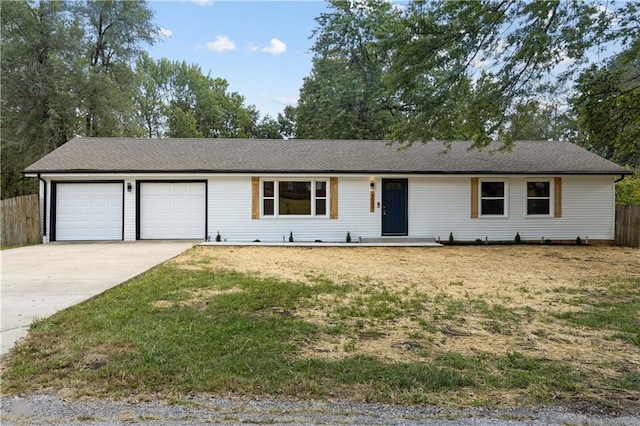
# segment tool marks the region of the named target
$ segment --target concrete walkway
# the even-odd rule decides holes
[[[48,317],[58,311],[83,301],[144,272],[154,266],[176,256],[197,243],[189,241],[138,241],[132,242],[82,243],[55,243],[4,250],[0,252],[1,288],[1,310],[0,314],[1,326],[0,340],[1,346],[0,356],[5,355],[15,344],[18,340],[26,336],[29,326],[35,319]]]

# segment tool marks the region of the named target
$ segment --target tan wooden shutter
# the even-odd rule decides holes
[[[370,213],[374,213],[375,211],[375,189],[370,189]],[[374,187],[375,186],[375,182],[372,178],[372,180],[370,180],[370,188]]]
[[[260,211],[260,179],[257,177],[252,177],[251,180],[252,197],[251,200],[251,219],[259,219]]]
[[[472,177],[471,180],[471,218],[478,218],[478,191],[479,179],[476,177]]]
[[[330,177],[330,219],[338,219],[338,177]]]
[[[562,217],[562,177],[555,177],[554,182],[554,217],[558,218]]]

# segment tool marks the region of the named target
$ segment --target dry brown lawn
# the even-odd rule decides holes
[[[591,308],[570,303],[571,296],[606,285],[615,277],[640,277],[640,249],[613,247],[539,246],[459,246],[438,248],[258,247],[200,246],[171,261],[181,268],[207,268],[231,270],[311,284],[323,279],[350,286],[346,294],[318,297],[312,308],[302,307],[292,315],[330,327],[338,309],[356,305],[361,309],[372,308],[365,300],[372,297],[386,298],[397,305],[403,301],[420,300],[422,308],[421,314],[387,320],[363,317],[351,319],[351,333],[329,334],[301,349],[304,356],[337,359],[348,355],[365,354],[392,361],[419,360],[427,352],[452,352],[468,355],[478,354],[503,355],[509,352],[518,352],[538,358],[558,361],[606,377],[614,375],[609,366],[628,366],[628,371],[640,371],[640,348],[618,339],[612,339],[610,331],[581,328],[553,318],[555,313]]]

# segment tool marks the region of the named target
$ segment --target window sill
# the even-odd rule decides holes
[[[260,219],[274,220],[283,219],[293,219],[297,220],[310,219],[329,219],[329,215],[316,216],[298,215],[281,215],[277,216],[273,215],[274,216],[268,215],[270,216],[260,216]]]

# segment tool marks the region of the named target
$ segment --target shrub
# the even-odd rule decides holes
[[[221,242],[222,240],[221,236],[219,232],[218,231],[215,239],[216,242]]]
[[[294,242],[294,239],[292,231],[290,231],[289,240],[289,242]]]
[[[521,237],[519,233],[520,232],[517,232],[514,239],[515,243],[521,243]]]
[[[346,237],[346,243],[351,243],[352,239],[351,241],[351,236],[349,231],[348,230]]]
[[[640,169],[637,169],[632,176],[626,176],[622,181],[615,183],[616,199],[616,205],[640,205]]]
[[[452,232],[450,232],[449,239],[449,243],[452,244],[454,243],[454,237]]]

